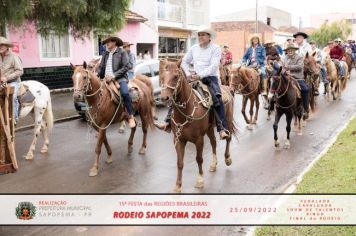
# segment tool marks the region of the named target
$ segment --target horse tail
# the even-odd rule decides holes
[[[53,115],[51,99],[50,92],[49,95],[49,100],[47,102],[47,106],[44,114],[44,118],[46,122],[47,126],[47,127],[50,131],[53,127],[54,120]]]
[[[151,107],[152,107],[151,111],[153,116],[156,116],[156,110],[154,98],[154,88],[152,82],[150,78],[144,75],[136,75],[135,78],[142,82],[149,88],[151,96]]]
[[[144,81],[137,78],[132,80],[134,81],[133,82],[138,85],[141,90],[142,91],[144,96],[139,100],[140,105],[138,107],[138,111],[141,117],[141,119],[145,119],[145,120],[150,128],[153,129],[155,128],[153,114],[152,103],[153,99],[152,95],[152,91],[147,84],[143,82]]]

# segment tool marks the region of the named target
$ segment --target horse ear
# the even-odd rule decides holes
[[[316,51],[312,54],[313,58],[316,54]]]
[[[71,63],[70,64],[71,67],[74,71],[76,67]]]
[[[87,69],[87,64],[85,60],[83,63],[83,68],[86,69]]]
[[[309,56],[309,52],[307,52],[305,56],[305,58],[308,58]]]

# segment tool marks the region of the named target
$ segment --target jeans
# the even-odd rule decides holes
[[[352,60],[355,61],[356,61],[356,52],[353,52],[352,55]]]
[[[120,91],[121,95],[123,98],[125,107],[129,115],[133,115],[133,111],[131,98],[129,94],[128,85],[128,81],[124,79],[123,79],[119,81],[120,87]]]
[[[344,62],[340,60],[341,61],[338,61],[335,63],[339,70],[339,74],[341,77],[345,76],[345,68],[343,62],[344,64]]]
[[[10,86],[14,87],[13,102],[13,107],[15,122],[16,120],[16,123],[19,118],[19,102],[17,97],[19,88],[19,83],[20,82],[17,81],[9,83]]]
[[[329,82],[327,79],[327,74],[326,67],[324,64],[321,68],[321,73],[322,81],[324,84],[328,84]]]
[[[133,78],[134,76],[134,72],[133,71],[129,71],[127,72],[128,78],[129,80]]]
[[[260,67],[261,71],[261,78],[262,80],[266,79],[266,66],[262,66]]]
[[[309,96],[308,92],[309,90],[305,81],[303,80],[305,79],[299,79],[297,80],[301,88],[301,92],[303,101],[303,106],[305,111],[308,112],[309,110]]]

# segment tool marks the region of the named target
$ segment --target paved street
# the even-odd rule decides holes
[[[31,130],[16,133],[16,149],[19,165],[19,169],[17,173],[0,176],[0,191],[4,193],[172,193],[175,184],[176,174],[176,157],[171,135],[157,130],[149,133],[147,152],[145,156],[138,155],[138,151],[141,144],[142,132],[138,128],[134,142],[134,151],[133,155],[127,155],[127,141],[129,134],[127,129],[125,134],[116,133],[118,125],[113,125],[108,131],[108,139],[113,151],[114,162],[110,165],[105,164],[106,153],[104,147],[102,151],[102,160],[98,176],[91,178],[88,174],[94,159],[95,133],[89,131],[87,124],[80,119],[68,122],[56,124],[50,136],[50,151],[46,156],[39,153],[41,138],[33,161],[25,161],[22,156],[27,152],[33,135]],[[336,131],[356,112],[356,75],[354,70],[353,75],[347,87],[340,100],[328,102],[322,94],[318,99],[318,107],[316,112],[312,115],[305,128],[303,136],[297,136],[294,132],[291,137],[291,150],[275,150],[274,146],[272,125],[274,120],[266,121],[266,112],[261,109],[258,124],[253,131],[247,130],[240,111],[241,107],[241,96],[237,96],[236,101],[235,118],[238,122],[239,130],[238,140],[233,139],[231,150],[233,162],[229,168],[225,166],[223,154],[224,148],[224,142],[218,142],[218,167],[216,173],[209,173],[208,168],[211,156],[211,149],[206,138],[204,152],[205,188],[201,191],[194,188],[195,181],[198,171],[195,159],[195,147],[191,144],[187,146],[185,157],[182,192],[187,193],[279,193],[284,191],[324,148],[329,140],[336,135]],[[108,227],[67,227],[63,228],[33,227],[18,228],[10,227],[2,227],[0,235],[20,234],[35,235],[39,232],[43,235],[57,235],[57,233],[65,235],[98,235],[110,235],[114,232],[121,235],[132,233],[136,235],[164,235],[168,233],[175,235],[183,235],[194,232],[198,235],[214,235],[219,234],[230,235],[239,231],[241,227],[122,227],[118,228]],[[279,133],[282,143],[285,135],[285,124],[284,120],[280,122]],[[160,121],[166,115],[166,108],[161,108],[158,113]]]

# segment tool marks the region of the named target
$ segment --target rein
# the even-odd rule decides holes
[[[259,86],[259,83],[257,83],[256,88],[255,88],[251,91],[246,93],[242,93],[243,89],[244,90],[250,86],[254,80],[255,79],[251,79],[246,85],[239,89],[238,86],[243,83],[242,82],[238,83],[234,83],[231,81],[230,85],[234,86],[235,90],[236,90],[243,96],[248,96],[254,93],[258,90]],[[240,74],[237,75],[241,76]]]
[[[288,109],[295,105],[297,98],[297,93],[295,96],[293,103],[290,104],[292,105],[289,105],[285,107],[286,106],[281,106],[277,101],[278,100],[284,96],[285,96],[289,89],[289,88],[291,81],[292,80],[288,79],[287,78],[288,82],[287,86],[284,92],[280,95],[279,94],[279,93],[281,89],[282,81],[283,77],[281,77],[279,83],[278,88],[276,90],[276,96],[277,100],[276,101],[276,106],[277,106],[283,109]]]

